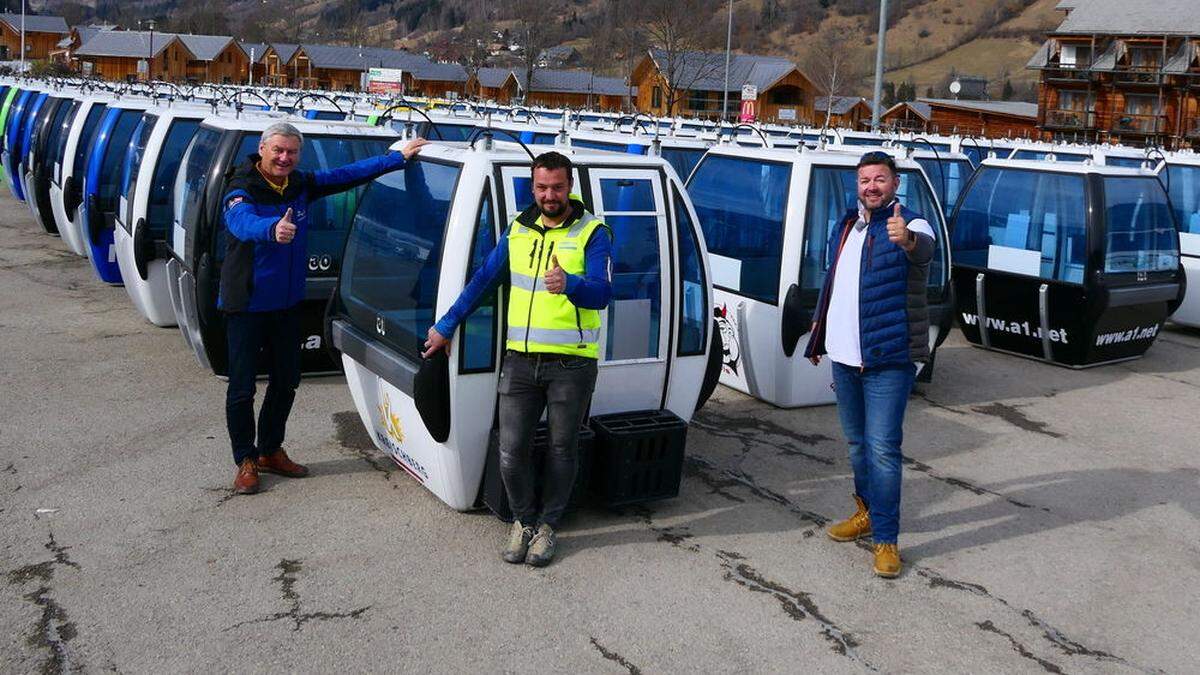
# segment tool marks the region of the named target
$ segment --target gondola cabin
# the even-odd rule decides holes
[[[367,189],[347,241],[337,292],[329,314],[329,329],[362,422],[379,448],[448,505],[461,511],[476,505],[495,418],[496,390],[507,336],[504,288],[471,315],[455,333],[449,357],[420,358],[427,331],[450,306],[517,215],[533,203],[530,155],[515,144],[480,142],[474,147],[433,144],[405,169],[379,178]],[[613,231],[612,269],[613,297],[599,328],[599,373],[589,412],[593,419],[615,413],[688,421],[702,400],[705,380],[714,386],[720,362],[708,360],[712,346],[711,294],[703,240],[681,180],[661,158],[590,152],[572,152],[575,169],[573,192]],[[682,462],[682,448],[677,448],[675,472]]]
[[[1184,281],[1175,217],[1163,186],[1151,170],[1101,166],[1088,163],[989,159],[979,168],[960,201],[953,222],[954,283],[957,319],[966,339],[975,345],[1077,368],[1137,358],[1146,352],[1169,314],[1183,297]]]
[[[784,408],[828,404],[834,400],[831,371],[827,359],[815,368],[802,356],[821,288],[830,263],[827,244],[831,231],[839,226],[846,211],[857,204],[856,165],[864,148],[857,147],[838,150],[789,150],[720,146],[710,149],[692,173],[687,186],[707,242],[715,296],[714,312],[721,329],[723,364],[720,383]],[[901,148],[893,148],[901,176],[898,197],[907,207],[925,215],[937,236],[938,251],[929,269],[928,296],[931,317],[930,344],[934,350],[951,325],[947,288],[949,264],[946,226],[934,191],[920,166]],[[928,364],[920,374],[925,380],[933,374]]]
[[[1160,180],[1168,192],[1178,228],[1181,265],[1191,288],[1170,318],[1176,323],[1193,327],[1200,327],[1200,154],[1178,152],[1169,154],[1157,170]]]
[[[63,241],[71,251],[84,258],[90,254],[90,248],[78,223],[82,223],[83,178],[86,168],[86,153],[99,127],[109,105],[117,99],[108,95],[90,95],[81,98],[73,114],[64,120],[65,127],[57,138],[58,146],[53,153],[56,160],[50,176],[49,201],[57,229]]]
[[[171,105],[146,110],[134,131],[120,173],[120,188],[114,233],[115,253],[125,288],[138,312],[155,326],[174,326],[176,319],[170,300],[170,290],[166,270],[167,253],[166,240],[172,224],[174,188],[177,174],[183,155],[204,118],[213,114],[212,107],[196,105]]]
[[[227,233],[222,213],[225,188],[233,170],[258,148],[261,134],[276,118],[210,118],[201,124],[188,146],[176,176],[167,274],[176,322],[201,365],[219,376],[227,375],[227,343],[223,314],[217,307],[221,265],[225,257]],[[323,340],[323,315],[341,265],[342,247],[363,187],[313,202],[308,213],[308,278],[301,320],[303,338],[301,368],[307,374],[335,372],[341,364],[331,358]],[[385,152],[397,136],[391,129],[350,122],[324,122],[289,118],[304,135],[299,170],[330,169]]]

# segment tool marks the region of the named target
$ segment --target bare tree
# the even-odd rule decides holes
[[[805,70],[820,95],[824,97],[825,105],[823,110],[815,109],[815,114],[824,115],[823,128],[829,128],[831,121],[833,108],[837,97],[845,95],[861,77],[863,72],[862,57],[863,52],[849,47],[854,42],[846,30],[826,30],[820,32],[809,44],[809,52],[805,62]]]
[[[512,15],[516,22],[514,34],[522,49],[521,60],[524,72],[525,101],[528,101],[529,93],[539,57],[544,50],[558,43],[554,39],[563,17],[562,7],[558,0],[515,0],[512,5]]]
[[[655,52],[658,69],[662,77],[666,96],[666,113],[671,116],[680,100],[701,81],[724,75],[724,53],[703,51],[715,45],[717,35],[710,20],[711,9],[705,0],[645,0],[643,4],[642,27],[647,42]]]
[[[642,0],[609,0],[604,4],[605,10],[601,20],[601,27],[593,33],[597,36],[605,36],[602,40],[593,39],[591,48],[583,55],[595,73],[603,70],[602,64],[607,63],[607,67],[616,70],[625,79],[628,89],[626,100],[626,108],[633,109],[632,101],[634,93],[633,71],[646,54],[647,44],[641,22]]]

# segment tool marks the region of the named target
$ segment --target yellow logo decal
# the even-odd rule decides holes
[[[385,393],[383,404],[379,406],[382,422],[388,436],[398,445],[403,443],[404,439],[404,435],[399,416],[391,412],[390,405],[390,401]]]

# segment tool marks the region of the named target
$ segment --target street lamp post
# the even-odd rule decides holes
[[[871,126],[871,131],[878,131],[880,119],[880,108],[882,96],[882,83],[887,23],[887,0],[880,0],[880,20],[877,41],[877,47]]]
[[[152,69],[154,54],[153,43],[154,21],[155,20],[151,19],[148,21],[149,31],[149,57],[147,63],[147,83],[153,80],[152,74],[153,68]]]
[[[728,9],[727,36],[727,41],[725,59],[725,69],[723,98],[722,121],[728,116],[729,81],[730,61],[731,43],[733,8],[733,0],[729,0]]]
[[[25,74],[26,68],[26,56],[25,52],[26,44],[25,24],[26,10],[26,5],[25,0],[22,0],[21,9],[20,53],[20,68],[22,76]]]

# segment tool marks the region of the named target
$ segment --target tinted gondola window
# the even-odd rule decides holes
[[[1117,156],[1105,156],[1105,165],[1112,166],[1132,168],[1140,168],[1147,160],[1143,157]]]
[[[136,183],[138,174],[145,155],[145,151],[149,138],[158,119],[156,115],[144,115],[133,132],[132,139],[128,146],[122,170],[122,175],[120,195],[124,206],[124,211],[122,215],[123,227],[128,231],[132,230],[133,199],[130,191]]]
[[[89,111],[77,143],[73,162],[73,170],[78,177],[82,177],[86,170],[84,163],[88,147],[90,146],[100,121],[105,113],[107,105],[98,103],[93,105]],[[82,182],[77,180],[75,183],[78,187]]]
[[[723,156],[709,156],[697,166],[687,186],[709,250],[714,285],[745,296],[772,304],[777,303],[783,232],[791,173],[790,164],[762,162]]]
[[[940,161],[933,158],[922,158],[917,160],[924,170],[939,199],[945,213],[951,213],[959,198],[962,190],[971,176],[974,170],[969,161],[944,159]]]
[[[1011,159],[1026,160],[1046,160],[1049,154],[1054,154],[1056,161],[1065,162],[1082,163],[1090,156],[1073,153],[1068,153],[1022,149],[1015,151],[1012,155]]]
[[[202,205],[201,201],[207,185],[210,161],[219,144],[223,132],[210,128],[201,128],[196,134],[187,151],[177,177],[179,198],[174,207],[174,218],[181,223],[188,223],[194,221]],[[223,246],[216,249],[223,253]]]
[[[1177,269],[1179,254],[1174,220],[1165,193],[1157,179],[1152,177],[1108,177],[1103,180],[1106,206],[1106,226],[1105,273],[1169,271]]]
[[[170,226],[174,205],[174,184],[185,150],[198,129],[199,120],[176,119],[171,124],[156,163],[148,197],[148,203],[146,221],[151,237],[156,240],[164,238]]]
[[[686,181],[690,175],[695,166],[704,155],[705,150],[701,148],[662,148],[661,153],[662,157],[673,167],[681,180]]]
[[[658,224],[659,207],[655,204],[652,182],[649,178],[604,178],[599,181],[604,211],[598,214],[611,229],[613,240],[611,259],[612,277],[612,297],[608,312],[606,360],[611,361],[659,357],[662,288]],[[605,236],[599,233],[592,236]]]
[[[1177,224],[1181,233],[1200,235],[1200,166],[1192,165],[1168,165],[1164,170],[1163,180],[1169,191],[1171,205],[1175,211]]]
[[[434,323],[444,235],[460,168],[426,161],[418,161],[378,179],[368,186],[347,241],[339,292],[341,300],[353,324],[363,331],[376,337],[413,362],[418,362],[427,331]]]
[[[100,211],[110,213],[116,210],[121,177],[119,168],[125,157],[132,133],[142,119],[142,110],[123,110],[118,113],[117,120],[110,130],[104,154],[100,159],[99,170],[99,183],[96,190]]]
[[[681,195],[675,192],[673,205],[676,221],[680,268],[681,321],[678,350],[680,356],[703,354],[708,341],[707,334],[710,321],[705,286],[703,256],[690,214]]]
[[[627,145],[622,143],[606,142],[581,139],[576,139],[572,138],[571,143],[572,147],[597,150],[622,153],[627,152]]]
[[[963,197],[954,223],[953,242],[956,263],[970,267],[985,268],[1074,283],[1083,283],[1086,258],[1086,199],[1084,175],[983,167],[979,177]]]
[[[467,372],[486,372],[494,369],[495,333],[497,310],[497,292],[494,290],[483,299],[478,308],[462,322],[462,371]],[[481,201],[471,252],[471,262],[468,270],[467,281],[482,267],[487,257],[497,245],[492,195],[488,190]]]
[[[47,162],[53,165],[61,161],[61,150],[59,146],[59,139],[65,135],[65,128],[69,127],[70,122],[79,106],[79,101],[65,101],[59,106],[51,123],[45,130],[45,137],[41,142],[41,150],[44,154],[43,162]]]

